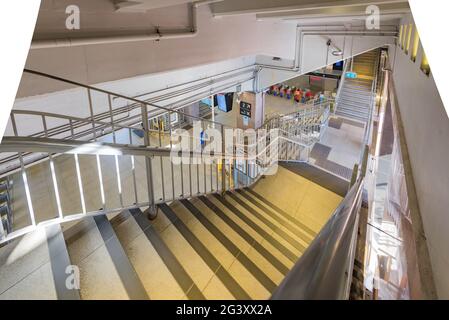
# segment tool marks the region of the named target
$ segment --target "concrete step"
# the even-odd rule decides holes
[[[350,100],[341,99],[338,104],[341,106],[351,107],[361,109],[366,109],[366,110],[370,109],[370,104],[366,102],[354,99]]]
[[[187,299],[183,286],[188,291],[191,287],[194,281],[182,281],[182,272],[171,272],[172,269],[176,270],[176,266],[172,266],[168,260],[164,261],[164,259],[170,252],[162,253],[166,248],[157,241],[152,242],[151,239],[156,238],[156,228],[164,229],[168,223],[164,218],[158,219],[151,222],[144,217],[141,219],[143,215],[139,209],[133,209],[134,215],[129,211],[125,211],[110,221],[128,257],[144,287],[149,299],[162,300],[174,299],[177,300]],[[136,220],[135,215],[137,216],[141,223]]]
[[[370,105],[368,104],[359,103],[355,101],[340,101],[338,105],[338,109],[340,107],[349,109],[360,110],[364,112],[368,112],[370,108]]]
[[[92,300],[103,299],[144,299],[148,298],[144,289],[109,221],[105,215],[98,215],[100,216],[86,218],[64,232],[70,258],[73,264],[79,268],[80,276],[80,295],[82,299]]]
[[[359,104],[355,103],[344,103],[340,102],[337,107],[338,108],[340,108],[350,110],[354,110],[358,112],[369,113],[370,106],[368,105]]]
[[[344,84],[342,89],[341,94],[346,93],[350,94],[354,94],[366,97],[371,95],[371,86],[362,87],[353,85],[351,84]]]
[[[354,119],[358,121],[365,122],[367,121],[368,117],[358,115],[351,112],[341,111],[343,110],[337,110],[336,114],[340,116],[346,117],[352,119]]]
[[[54,225],[39,229],[22,237],[18,238],[11,242],[0,248],[0,300],[20,300],[24,299],[29,300],[41,299],[50,300],[56,299],[77,300],[80,298],[79,291],[76,286],[68,288],[66,284],[67,275],[66,270],[72,263],[69,258],[60,225]]]
[[[371,86],[362,86],[354,84],[346,83],[343,86],[342,90],[343,92],[347,91],[356,93],[369,95],[371,91]]]
[[[345,113],[349,114],[353,114],[364,118],[369,116],[369,112],[366,111],[353,108],[349,108],[342,106],[341,107],[336,110],[338,110]]]
[[[371,98],[366,96],[367,95],[353,94],[347,92],[343,92],[340,96],[340,100],[350,100],[348,101],[354,100],[370,104],[371,100]]]
[[[217,194],[182,200],[160,205],[156,219],[150,221],[140,209],[125,210],[117,214],[99,215],[63,225],[64,233],[58,225],[54,225],[51,232],[26,235],[31,238],[24,248],[19,247],[22,243],[12,243],[0,249],[0,278],[1,298],[34,297],[53,299],[68,299],[64,292],[66,283],[66,266],[75,266],[79,271],[80,286],[78,291],[70,291],[78,294],[79,299],[268,299],[315,237],[342,198],[326,194],[322,200],[326,205],[316,207],[306,191],[313,183],[297,177],[294,173],[280,167],[277,174],[283,174],[279,180],[268,177],[257,184],[257,190],[248,189],[230,192],[223,196]],[[297,194],[287,191],[304,190],[305,204],[304,210],[297,218],[290,213],[288,208],[283,206],[293,200],[292,206],[296,207]],[[275,203],[280,195],[272,193],[274,189],[283,190],[285,197],[282,204]],[[54,272],[56,264],[51,260],[59,261],[59,272]],[[326,192],[320,189],[320,196]],[[30,292],[29,287],[36,289]],[[10,259],[14,262],[9,266]],[[30,245],[29,252],[25,250]]]
[[[266,251],[261,251],[261,248],[254,245],[255,239],[245,231],[241,225],[236,223],[225,214],[220,208],[214,207],[208,198],[201,196],[202,200],[193,202],[186,200],[181,201],[182,205],[187,209],[188,213],[181,218],[196,235],[204,239],[215,260],[219,261],[221,273],[226,273],[227,275],[219,275],[218,278],[232,294],[236,299],[240,296],[253,299],[258,298],[266,298],[283,278],[283,274],[273,266],[265,255]]]
[[[224,198],[220,196],[213,196],[207,198],[213,205],[217,207],[225,213],[227,217],[231,219],[239,225],[260,243],[268,244],[272,248],[277,249],[273,252],[279,252],[283,257],[288,259],[292,264],[296,261],[299,255],[298,249],[296,250],[282,239],[268,231],[257,222],[257,220],[252,219]]]
[[[372,81],[370,80],[359,78],[355,79],[347,79],[349,80],[344,83],[351,84],[359,86],[364,86],[371,87],[372,83]]]

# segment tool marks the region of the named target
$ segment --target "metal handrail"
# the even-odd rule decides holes
[[[352,274],[358,223],[358,214],[362,200],[363,178],[352,188],[325,225],[275,291],[270,299],[277,300],[344,300],[348,299]]]
[[[273,294],[271,298],[276,300],[281,299],[304,299],[309,300],[320,299],[345,300],[349,298],[350,289],[355,255],[359,216],[363,195],[365,176],[369,154],[370,136],[372,116],[375,105],[375,96],[378,74],[379,61],[377,59],[374,67],[375,75],[372,85],[370,114],[364,135],[363,146],[359,163],[355,165],[352,184],[346,196],[331,216],[316,238],[312,242],[304,253]]]
[[[157,147],[137,146],[122,144],[103,142],[89,142],[60,139],[37,138],[19,137],[5,137],[0,146],[0,153],[5,152],[22,152],[62,154],[95,155],[114,155],[122,156],[127,155],[153,157],[170,157],[173,150],[168,147],[163,148]],[[210,156],[226,157],[226,159],[232,159],[255,160],[260,156],[265,153],[270,146],[279,140],[283,140],[304,147],[308,147],[308,145],[287,136],[279,135],[271,141],[254,155],[249,155],[246,151],[243,158],[239,157],[236,153],[230,154],[226,152],[219,152],[211,151]],[[200,157],[205,154],[200,151],[191,151],[187,153],[191,157],[196,156]],[[254,148],[258,146],[257,142],[252,144],[236,145],[247,148]]]
[[[123,145],[114,143],[96,142],[73,141],[62,139],[35,138],[25,137],[5,137],[0,147],[0,152],[44,152],[54,155],[48,159],[51,161],[60,154],[72,155],[76,156],[84,154],[115,156],[142,156],[148,158],[161,157],[170,157],[172,154],[172,148],[164,148],[141,146]],[[16,230],[0,238],[0,244],[25,234],[34,230],[41,225],[46,226],[81,219],[87,216],[111,213],[127,209],[139,207],[147,207],[156,204],[190,197],[193,195],[187,193],[180,196],[172,196],[174,198],[140,202],[136,201],[132,206],[123,206],[116,208],[105,208],[95,211],[71,214],[66,216],[61,215],[57,218],[47,220],[37,224]],[[257,159],[264,153],[275,144],[280,140],[296,145],[301,146],[297,141],[289,139],[283,136],[277,136],[275,140],[268,141],[267,145],[255,155],[240,155],[235,152],[231,154],[225,153],[211,153],[211,156],[227,159],[222,163],[223,167],[228,163],[236,161],[240,161],[253,162],[258,168],[257,173],[255,177],[247,176],[246,184],[239,183],[238,187],[247,187],[255,183],[264,174],[264,170],[269,167],[273,160],[271,155],[266,163],[262,163]],[[191,158],[201,156],[201,152],[191,151],[188,156]],[[209,191],[205,190],[203,194],[213,193],[218,191],[218,186],[216,190]],[[252,145],[246,145],[247,148],[259,145],[255,143]]]
[[[351,59],[346,59],[340,80],[340,82],[335,99],[335,106],[333,111],[334,115],[337,110],[340,100],[341,93],[343,88],[346,77],[347,76],[345,76],[348,69],[349,63],[350,65],[349,60]]]
[[[84,84],[71,80],[52,75],[42,72],[34,70],[28,69],[24,69],[24,72],[48,78],[54,80],[59,81],[73,85],[79,87],[109,95],[110,96],[122,98],[126,100],[132,101],[140,105],[144,105],[166,111],[164,112],[176,113],[196,120],[209,122],[209,123],[217,125],[223,125],[221,123],[209,120],[204,119],[200,117],[195,116],[176,110],[151,103],[146,101],[131,97],[126,96],[122,94],[99,88]]]
[[[263,126],[266,126],[267,123],[273,120],[297,115],[298,113],[305,112],[312,110],[322,111],[326,108],[321,106],[326,105],[334,101],[333,99],[329,98],[326,97],[324,100],[320,100],[320,98],[316,98],[305,103],[300,103],[297,105],[304,108],[285,114],[276,114],[272,117],[265,119]]]
[[[173,162],[166,162],[164,170],[163,158],[169,158],[175,149],[171,138],[169,147],[162,144],[162,130],[159,125],[155,131],[149,127],[149,107],[154,107],[162,113],[168,113],[168,133],[171,137],[173,128],[170,115],[174,114],[202,122],[202,129],[216,126],[224,132],[225,128],[231,128],[222,124],[178,111],[105,90],[31,70],[25,70],[25,72],[49,78],[86,89],[88,97],[90,117],[85,118],[38,111],[15,110],[11,111],[11,123],[14,136],[5,136],[0,147],[0,153],[17,153],[17,162],[15,170],[20,170],[23,183],[31,226],[13,231],[0,239],[0,243],[11,240],[15,237],[36,229],[40,225],[45,225],[75,220],[90,215],[111,213],[129,208],[122,199],[119,158],[124,155],[129,156],[132,163],[132,177],[135,200],[131,207],[147,207],[154,208],[159,203],[195,196],[191,183],[196,182],[196,193],[201,194],[224,191],[236,188],[247,187],[256,182],[273,163],[279,161],[301,161],[309,147],[290,132],[280,128],[280,135],[273,139],[269,134],[262,138],[263,148],[259,149],[260,141],[253,144],[244,143],[243,150],[257,147],[257,154],[237,153],[237,148],[230,152],[222,148],[223,152],[210,155],[214,157],[214,164],[210,166],[210,174],[206,174],[206,165],[189,163],[185,169],[183,165],[176,168],[182,172],[175,177]],[[36,162],[27,155],[44,156],[38,160],[48,161],[51,169],[54,196],[57,202],[58,218],[38,222],[33,209],[33,204],[28,183],[27,169]],[[55,167],[55,159],[61,155],[73,155],[82,207],[82,213],[65,213],[62,209]],[[92,212],[87,212],[83,197],[83,185],[78,155],[91,154],[95,155],[98,177],[101,188],[102,209]],[[117,187],[120,199],[120,208],[108,208],[103,190],[102,166],[99,156],[111,156],[115,158]],[[119,111],[129,112],[140,108],[140,114],[133,115],[143,126],[139,128],[122,123],[126,121],[114,119],[118,112],[112,108],[112,97],[117,97],[134,102]],[[43,126],[44,130],[27,136],[18,130],[15,117],[19,115],[33,115]],[[153,170],[158,170],[162,175],[169,173],[165,170],[171,170],[171,189],[168,196],[165,191],[164,178],[161,182],[162,196],[155,196],[153,176]],[[91,94],[94,90],[107,95],[109,110],[101,115],[95,114]],[[302,119],[325,115],[324,101],[307,103],[312,107],[302,112]],[[141,201],[137,194],[137,179],[146,179],[148,186],[148,201]],[[134,165],[134,157],[142,157],[145,162],[145,175],[137,177]],[[273,159],[274,153],[270,152],[262,161],[258,158],[275,144],[280,145],[283,153],[280,158]],[[238,177],[233,180],[234,184],[229,180],[240,167],[242,160],[246,171],[247,179],[242,183]],[[116,138],[116,130],[128,130],[128,144],[119,144]],[[68,127],[63,128],[59,125],[49,129],[47,120],[52,118],[69,122]],[[143,143],[135,144],[130,131],[137,129],[143,131]],[[74,140],[80,132],[74,132],[75,125],[84,130],[82,136],[90,135],[87,140]],[[112,143],[99,142],[98,138],[107,133],[112,135]],[[189,171],[187,179],[191,187],[184,191],[183,169]],[[295,129],[308,128],[316,123],[300,123],[295,126]],[[188,134],[189,141],[196,143],[200,142],[200,138]],[[200,158],[201,154],[194,151],[187,155],[191,158]],[[192,174],[192,166],[196,166],[196,181]],[[175,194],[175,184],[181,186],[182,190]],[[200,192],[200,180],[204,180],[204,187]],[[70,134],[58,140],[67,130]],[[216,187],[211,179],[215,176]],[[206,188],[206,178],[210,180]],[[150,140],[150,133],[155,133]],[[9,176],[14,171],[8,171]],[[221,187],[218,185],[221,177]],[[110,121],[103,121],[109,117]]]

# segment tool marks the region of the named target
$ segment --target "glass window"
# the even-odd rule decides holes
[[[398,42],[398,46],[400,46],[402,42],[403,28],[402,24],[400,27],[399,34]]]
[[[401,43],[401,49],[404,50],[405,46],[405,41],[407,33],[407,25],[404,25],[403,28]]]
[[[409,53],[411,41],[411,38],[413,30],[413,27],[411,23],[408,27],[408,32],[406,41],[405,52],[408,56]]]
[[[420,40],[418,31],[416,27],[415,25],[413,39],[413,43],[411,55],[411,60],[414,62],[416,62],[417,52],[418,52],[419,44]]]
[[[426,55],[424,51],[423,50],[423,54],[421,64],[421,70],[427,75],[431,74],[430,73],[430,66]]]

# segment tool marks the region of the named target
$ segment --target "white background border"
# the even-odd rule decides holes
[[[10,112],[12,107],[26,60],[40,5],[40,0],[15,0],[11,1],[2,1],[2,7],[0,11],[0,39],[2,39],[2,50],[0,50],[0,75],[1,79],[0,86],[0,139],[3,135]],[[446,36],[449,28],[449,0],[409,0],[410,5],[421,39],[422,44],[427,55],[433,75],[445,107],[447,114],[449,114],[449,80],[445,78],[449,73],[449,40]]]
[[[0,18],[0,38],[2,43],[0,53],[0,138],[2,138],[4,133],[10,112],[13,105],[28,53],[40,5],[40,0],[18,0],[6,1],[1,1]]]

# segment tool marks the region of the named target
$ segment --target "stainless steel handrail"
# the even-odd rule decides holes
[[[335,114],[338,108],[338,104],[339,105],[342,88],[343,88],[346,77],[346,73],[348,69],[350,59],[346,59],[344,63],[344,67],[340,80],[339,86],[337,90],[337,95],[336,93],[334,108],[333,113]]]
[[[20,171],[20,175],[13,177],[23,181],[17,185],[24,189],[27,210],[19,214],[28,214],[31,225],[2,236],[0,243],[34,230],[39,226],[75,220],[94,214],[105,214],[129,208],[122,196],[122,184],[120,164],[120,156],[128,156],[122,160],[131,162],[131,170],[126,177],[134,186],[132,207],[148,207],[152,210],[160,203],[212,192],[222,192],[236,188],[247,187],[256,182],[274,162],[281,160],[288,161],[300,161],[308,147],[289,131],[292,127],[281,128],[281,134],[274,139],[270,135],[266,135],[253,144],[244,142],[240,149],[246,150],[257,148],[257,155],[249,152],[238,153],[237,149],[229,151],[224,149],[225,145],[223,140],[222,153],[210,153],[214,158],[206,173],[206,163],[202,164],[191,162],[176,167],[181,172],[175,175],[173,161],[166,161],[176,149],[171,138],[173,129],[171,115],[177,114],[200,122],[201,130],[214,127],[220,129],[223,138],[226,126],[220,123],[204,119],[171,109],[112,92],[35,71],[25,70],[26,72],[87,89],[89,118],[84,118],[39,111],[15,110],[11,113],[11,124],[14,136],[5,136],[0,147],[0,154],[17,153],[16,161],[8,166],[8,176]],[[33,200],[30,192],[29,179],[37,180],[27,170],[36,163],[33,155],[42,157],[38,161],[48,161],[45,165],[49,164],[53,189],[48,190],[56,199],[58,218],[43,221],[35,214]],[[58,185],[56,165],[62,162],[74,167],[83,211],[75,214],[65,212],[61,205],[61,195]],[[115,182],[120,203],[118,208],[115,202],[108,203],[104,193],[102,166],[99,156],[111,156],[115,164]],[[100,186],[101,210],[88,212],[84,199],[83,184],[91,179],[97,179]],[[118,97],[133,102],[133,106],[127,105],[122,111],[138,110],[134,116],[142,124],[141,128],[130,126],[124,121],[116,119],[117,113],[112,107],[112,97]],[[155,130],[151,130],[149,123],[149,107],[153,107],[162,113],[168,114],[169,146],[163,146],[166,142],[162,128],[158,125]],[[42,124],[44,131],[29,134],[23,133],[17,125],[16,117],[20,115],[32,116],[37,120],[36,124]],[[78,155],[94,155],[94,162],[90,165],[96,166],[97,177],[82,177]],[[105,112],[99,117],[94,111],[92,96],[93,91],[99,92],[106,95],[109,112]],[[156,195],[153,172],[171,176],[171,189],[167,195],[166,189],[170,187],[161,179]],[[317,112],[308,110],[301,115],[301,120],[323,115],[323,105],[319,103]],[[147,199],[138,198],[137,179],[147,184]],[[187,132],[189,143],[201,145],[200,149],[207,146],[207,142]],[[88,139],[76,140],[75,125],[89,133]],[[143,159],[145,173],[137,176],[134,162]],[[104,135],[106,129],[111,135],[112,143],[100,142],[98,138]],[[281,144],[283,154],[279,158],[273,159],[278,154],[272,151],[270,147]],[[131,131],[136,129],[141,130],[143,134],[137,145]],[[189,159],[202,158],[202,153],[194,150],[188,154]],[[118,136],[129,144],[120,144],[116,131],[125,129],[125,136]],[[68,122],[69,134],[65,136],[60,124],[64,121]],[[240,175],[233,176],[243,166],[247,178],[242,180]],[[299,122],[294,128],[308,127],[313,124]],[[62,155],[68,155],[69,163],[64,159],[56,158]],[[271,151],[261,160],[261,154],[265,155],[269,147]],[[185,190],[184,178],[190,186]],[[200,188],[200,180],[204,181],[204,188]],[[188,170],[188,177],[184,176],[183,171]],[[48,126],[56,122],[55,128]],[[175,192],[175,186],[182,188]],[[53,117],[59,120],[50,122]],[[191,175],[195,169],[196,177]],[[311,106],[316,107],[312,101]]]
[[[286,299],[325,300],[347,300],[349,296],[355,255],[359,216],[363,195],[363,191],[369,151],[372,115],[375,105],[375,95],[379,64],[377,59],[374,67],[375,75],[372,85],[371,107],[369,120],[365,129],[360,161],[355,167],[354,183],[350,188],[345,198],[334,212],[329,220],[276,290],[271,298],[277,300]]]
[[[343,300],[348,299],[352,274],[358,223],[358,214],[361,204],[363,184],[362,178],[351,190],[316,237],[273,294],[271,300]]]
[[[5,152],[29,152],[38,153],[69,154],[90,155],[88,154],[101,155],[128,155],[154,157],[159,156],[170,157],[173,149],[169,147],[158,147],[136,146],[124,144],[110,143],[106,142],[72,141],[61,139],[36,138],[20,137],[5,137],[0,145],[0,153]],[[270,146],[279,140],[284,140],[298,145],[304,147],[308,146],[299,141],[285,136],[279,135],[262,149],[258,150],[257,154],[249,155],[246,151],[243,156],[245,160],[251,159],[255,160],[261,155],[266,152]],[[227,153],[211,151],[209,155],[224,157],[228,159],[241,159],[235,152],[231,154]],[[200,157],[205,154],[201,151],[190,151],[187,155]],[[254,148],[258,146],[257,141],[253,144],[235,145],[244,148]]]
[[[29,69],[24,69],[25,73],[33,74],[39,76],[40,76],[70,84],[75,86],[80,87],[94,91],[99,92],[112,96],[122,98],[126,100],[132,101],[140,105],[144,105],[163,110],[166,112],[176,113],[180,115],[183,115],[190,118],[218,125],[222,125],[221,123],[208,120],[195,116],[176,110],[151,103],[141,100],[123,95],[123,94],[118,93],[84,84],[71,80],[52,75],[42,72]]]

